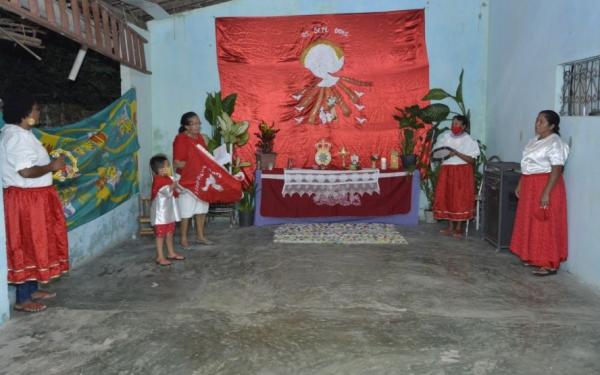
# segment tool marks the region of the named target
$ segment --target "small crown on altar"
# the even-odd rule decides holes
[[[332,145],[331,143],[326,141],[325,139],[321,139],[318,143],[314,144],[318,151],[323,150],[329,151]]]

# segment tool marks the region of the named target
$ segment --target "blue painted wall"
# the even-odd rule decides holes
[[[595,0],[579,0],[575,2],[564,0],[500,0],[491,2],[489,26],[489,54],[487,104],[487,140],[491,153],[500,155],[504,160],[519,161],[525,142],[534,136],[534,122],[538,112],[544,109],[558,109],[557,90],[560,80],[557,76],[558,66],[563,63],[600,54],[600,35],[597,22],[600,18],[600,4]],[[600,198],[597,191],[600,184],[600,164],[595,161],[600,144],[600,117],[570,117],[562,116],[561,131],[564,140],[572,143],[572,151],[567,164],[565,175],[567,188],[569,235],[569,260],[563,267],[589,283],[600,288],[600,246],[597,239]]]
[[[205,93],[219,90],[215,41],[215,17],[246,16],[269,16],[374,12],[424,8],[426,13],[426,36],[430,67],[430,86],[454,90],[461,68],[466,69],[464,89],[465,99],[473,114],[473,132],[476,137],[484,139],[485,86],[487,45],[487,1],[473,0],[448,1],[444,0],[317,1],[305,0],[235,0],[229,2],[184,13],[165,20],[149,22],[150,40],[152,101],[151,106],[153,125],[153,151],[170,154],[172,141],[177,131],[180,115],[189,110],[197,111],[203,118]],[[205,123],[202,131],[209,132],[209,126]]]

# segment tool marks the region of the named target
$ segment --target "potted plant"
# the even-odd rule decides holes
[[[255,206],[255,201],[256,187],[254,181],[252,181],[244,188],[243,192],[243,196],[239,203],[238,209],[239,219],[239,226],[242,227],[252,226],[254,222]]]
[[[415,168],[417,159],[415,152],[415,139],[416,131],[424,127],[419,118],[420,107],[417,104],[403,108],[396,108],[399,113],[393,116],[399,123],[399,126],[402,136],[400,147],[401,151],[401,157],[403,168],[410,170]]]
[[[275,165],[276,153],[274,153],[274,142],[276,135],[280,130],[275,128],[275,124],[273,122],[270,126],[262,120],[258,127],[259,132],[254,134],[258,137],[258,142],[256,143],[257,151],[256,157],[257,163],[257,168],[265,169],[266,168],[271,168]]]

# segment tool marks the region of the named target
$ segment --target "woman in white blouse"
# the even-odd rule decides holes
[[[450,235],[460,238],[463,231],[462,222],[470,219],[474,216],[475,196],[474,162],[480,153],[479,147],[476,141],[472,139],[466,131],[469,125],[469,120],[464,116],[458,115],[453,118],[450,132],[443,133],[439,138],[434,148],[447,147],[453,150],[449,158],[442,163],[436,186],[433,209],[434,217],[439,220],[448,220],[448,228],[441,230],[441,234]]]
[[[55,293],[38,290],[38,282],[45,283],[67,271],[69,267],[67,231],[63,209],[57,193],[52,184],[52,173],[65,167],[64,157],[51,160],[45,148],[30,130],[39,122],[40,111],[34,99],[26,96],[9,95],[4,97],[4,116],[7,123],[3,128],[0,137],[0,167],[3,187],[6,233],[6,242],[8,266],[8,282],[16,285],[16,302],[14,308],[19,311],[38,312],[46,308],[44,300],[54,297]]]
[[[535,125],[536,137],[529,141],[525,147],[521,163],[522,176],[515,192],[519,199],[510,248],[523,262],[527,266],[539,267],[533,274],[537,276],[544,276],[556,274],[561,262],[566,260],[568,252],[567,239],[567,214],[565,184],[562,175],[563,169],[569,153],[569,147],[561,139],[559,135],[560,116],[552,110],[544,110],[538,114]]]

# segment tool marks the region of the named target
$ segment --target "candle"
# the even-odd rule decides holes
[[[380,169],[382,170],[386,170],[387,168],[387,159],[384,157],[383,156],[380,160]]]

